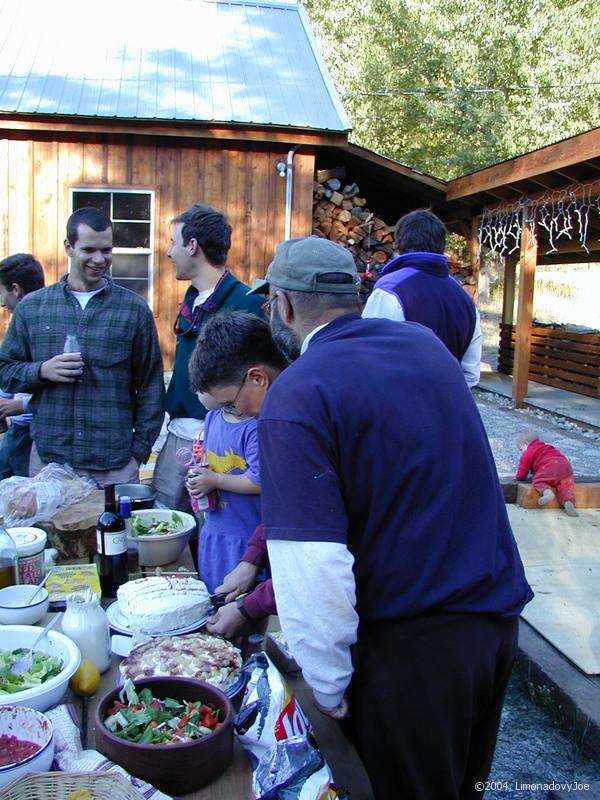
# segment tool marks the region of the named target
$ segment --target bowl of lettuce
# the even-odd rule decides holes
[[[140,564],[144,566],[162,566],[176,561],[180,556],[188,542],[190,535],[197,525],[196,519],[188,513],[164,509],[150,509],[132,512],[131,521],[131,533],[129,537],[129,544],[133,543],[137,545]]]
[[[42,631],[42,627],[21,625],[2,625],[0,629],[0,705],[25,706],[41,711],[45,711],[60,701],[67,690],[68,682],[79,666],[81,658],[78,646],[63,633],[51,630],[47,634],[37,645],[31,669],[17,677],[11,670],[12,665],[33,643],[35,639]]]

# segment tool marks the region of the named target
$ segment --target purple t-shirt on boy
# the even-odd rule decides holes
[[[222,582],[224,577],[238,564],[245,552],[248,541],[261,519],[260,494],[250,495],[220,489],[218,493],[218,508],[205,514],[205,521],[200,533],[198,556],[200,578],[205,582],[210,593]],[[205,419],[204,438],[205,461],[214,472],[236,475],[244,474],[253,483],[260,484],[257,430],[256,419],[250,418],[237,422],[226,421],[220,410],[208,411]]]

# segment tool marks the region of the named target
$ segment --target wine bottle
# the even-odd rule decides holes
[[[116,508],[115,489],[114,483],[104,486],[105,496],[105,509],[98,519],[96,535],[97,541],[97,554],[96,561],[99,574],[101,590],[104,597],[114,598],[119,586],[128,581],[127,558],[127,533],[125,521],[117,512]]]
[[[119,513],[124,520],[126,525],[127,541],[127,554],[128,574],[133,579],[139,577],[139,553],[137,539],[132,528],[132,521],[131,517],[132,511],[132,499],[128,496],[121,496],[119,500]]]

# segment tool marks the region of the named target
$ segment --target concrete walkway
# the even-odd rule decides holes
[[[600,429],[600,399],[586,396],[529,381],[525,403],[530,406],[561,415],[569,420]],[[480,380],[478,388],[485,391],[490,391],[505,397],[512,398],[512,377],[502,373],[482,369]]]

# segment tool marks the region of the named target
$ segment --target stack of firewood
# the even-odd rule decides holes
[[[360,274],[375,271],[392,257],[394,228],[370,211],[366,205],[366,198],[361,195],[359,187],[356,183],[344,184],[345,168],[336,168],[327,170],[319,170],[314,184],[313,205],[313,233],[344,245],[351,252]]]
[[[313,234],[328,238],[345,246],[353,255],[363,286],[363,291],[369,292],[377,278],[380,270],[393,256],[393,240],[394,228],[378,217],[367,208],[367,202],[356,183],[346,183],[346,167],[317,170],[313,196]],[[454,254],[448,255],[450,273],[473,296],[476,291],[476,283],[471,267]]]

